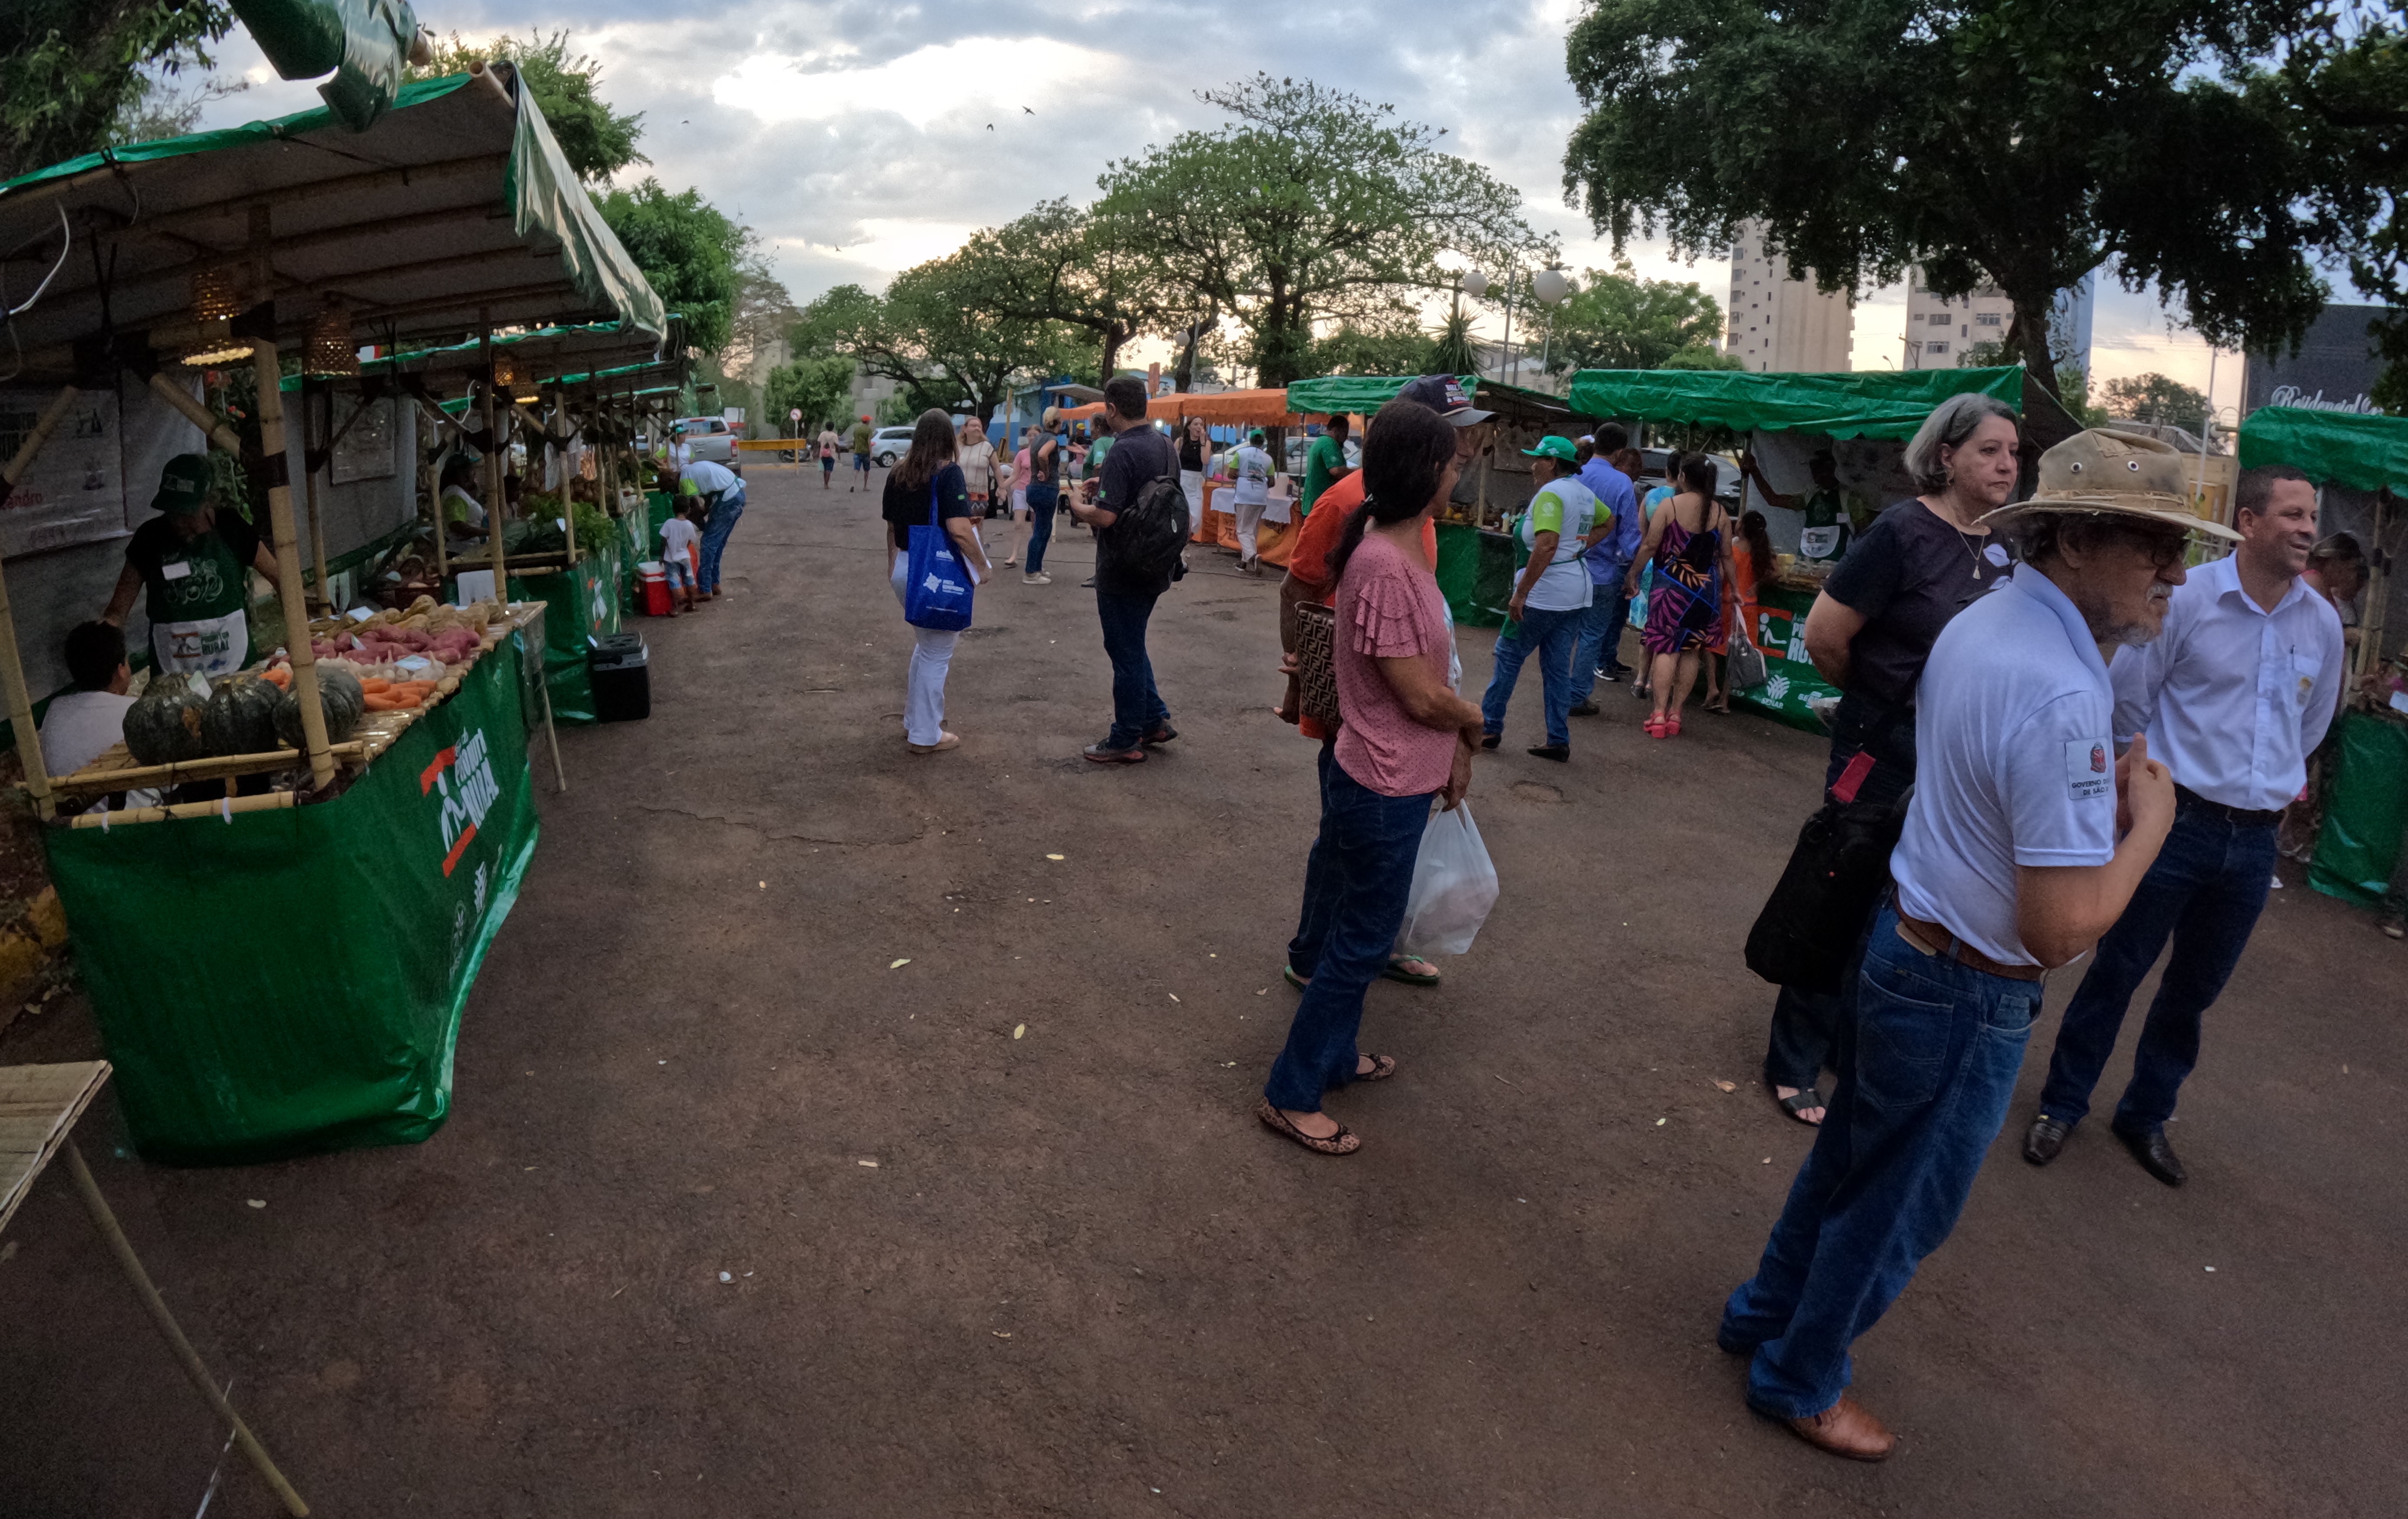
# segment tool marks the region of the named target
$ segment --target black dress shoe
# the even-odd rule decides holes
[[[2167,1140],[2162,1126],[2156,1126],[2143,1133],[2126,1133],[2119,1131],[2117,1136],[2149,1174],[2169,1186],[2181,1186],[2186,1180],[2186,1171]]]
[[[1480,746],[1483,750],[1493,751],[1498,748],[1501,738],[1501,734],[1490,733],[1484,735]]]
[[[1579,704],[1570,709],[1569,716],[1591,716],[1598,714],[1599,708],[1592,701]]]
[[[1527,749],[1526,752],[1531,756],[1560,763],[1568,762],[1570,752],[1569,746],[1559,745],[1544,745]]]
[[[2027,1133],[2022,1149],[2023,1157],[2035,1167],[2044,1167],[2057,1157],[2070,1133],[2071,1124],[2042,1113],[2036,1117]]]

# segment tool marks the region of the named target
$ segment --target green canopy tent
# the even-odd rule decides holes
[[[2352,682],[2379,667],[2387,627],[2392,559],[2399,552],[2400,498],[2408,494],[2408,418],[2287,408],[2260,408],[2243,420],[2237,447],[2242,468],[2289,465],[2320,485],[2372,494],[2372,530],[2358,646],[2351,665]],[[2308,879],[2315,890],[2367,907],[2379,906],[2394,868],[2408,819],[2408,724],[2387,706],[2344,709],[2335,734],[2333,762],[2325,781],[2323,819]]]

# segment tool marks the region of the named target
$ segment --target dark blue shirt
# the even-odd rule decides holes
[[[1133,506],[1144,485],[1162,476],[1177,476],[1178,462],[1171,441],[1147,423],[1117,434],[1103,461],[1096,506],[1118,512]],[[1132,574],[1118,565],[1114,552],[1115,526],[1098,530],[1097,587],[1125,595],[1157,595],[1168,589],[1172,578],[1166,572],[1148,575]]]

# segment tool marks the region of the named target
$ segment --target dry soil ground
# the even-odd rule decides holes
[[[1274,585],[1236,577],[1218,554],[1164,600],[1153,647],[1182,738],[1142,767],[1101,770],[1075,757],[1104,727],[1107,685],[1078,533],[1061,540],[1054,585],[988,589],[951,677],[958,752],[909,757],[897,724],[906,646],[868,498],[765,468],[731,554],[732,595],[695,620],[652,624],[652,720],[563,736],[573,790],[550,795],[536,864],[466,1013],[450,1125],[429,1143],[232,1170],[168,1170],[127,1158],[112,1104],[86,1120],[85,1150],[201,1348],[322,1515],[2376,1515],[2401,1512],[2403,1086],[2408,951],[2294,879],[2275,898],[2211,1027],[2175,1135],[2194,1179],[2179,1193],[2153,1182],[2093,1125],[2044,1173],[2013,1154],[2056,1017],[2036,1031],[2023,1097],[1956,1234],[1857,1352],[1858,1393],[1904,1437],[1886,1467],[1835,1462],[1743,1410],[1741,1368],[1711,1343],[1720,1297],[1746,1273],[1809,1139],[1753,1085],[1770,994],[1742,968],[1739,943],[1816,791],[1821,745],[1751,717],[1694,717],[1679,741],[1647,740],[1621,687],[1577,731],[1570,766],[1536,762],[1533,687],[1471,797],[1504,884],[1497,915],[1439,991],[1375,987],[1366,1042],[1402,1057],[1401,1079],[1332,1102],[1368,1145],[1340,1162],[1273,1139],[1248,1111],[1294,1002],[1277,975],[1313,820],[1312,749],[1271,717]],[[190,1515],[221,1443],[79,1216],[64,1177],[50,1177],[0,1247],[0,1513]],[[89,1016],[72,1001],[10,1029],[0,1060],[98,1053]],[[238,1467],[213,1515],[273,1512]],[[1489,635],[1466,633],[1467,685],[1485,681]]]

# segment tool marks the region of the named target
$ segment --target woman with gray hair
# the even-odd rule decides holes
[[[2009,500],[2018,475],[2018,425],[2015,411],[1995,397],[1967,393],[1937,406],[1906,447],[1905,465],[1921,494],[1884,510],[1850,548],[1810,609],[1803,637],[1813,665],[1843,694],[1833,718],[1826,797],[1844,803],[1895,804],[1914,779],[1915,687],[1935,640],[1950,620],[2009,572],[2010,554],[1979,520]],[[1818,1125],[1824,1113],[1818,1083],[1832,1046],[1839,997],[1784,986],[1774,1010],[1762,1080],[1783,1110],[1799,1122]]]

